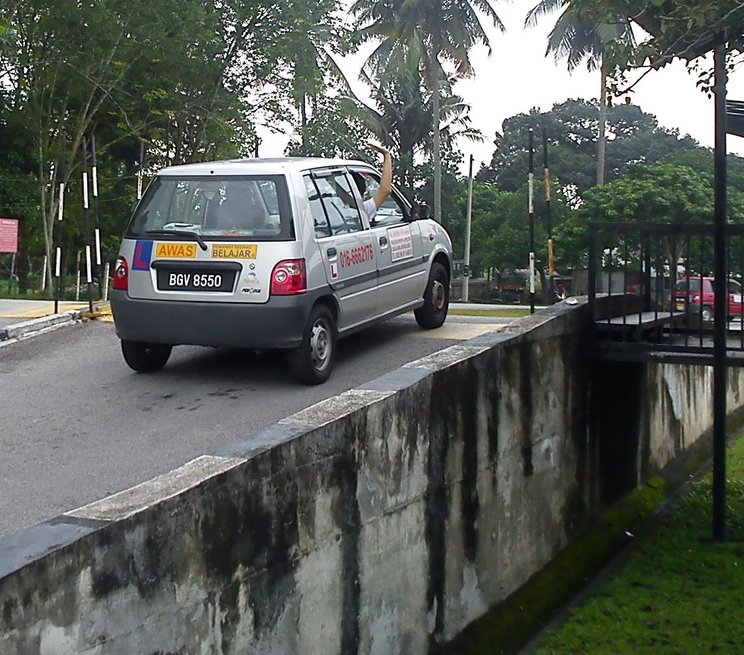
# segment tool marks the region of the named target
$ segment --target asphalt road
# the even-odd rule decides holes
[[[312,404],[355,387],[409,362],[488,329],[497,329],[493,322],[452,316],[441,330],[421,331],[410,313],[341,341],[336,367],[329,382],[312,388],[296,384],[279,354],[258,355],[244,351],[188,347],[176,347],[166,368],[150,375],[134,374],[123,361],[112,323],[99,321],[80,322],[0,348],[0,536],[6,535],[159,475],[202,454],[211,453]]]

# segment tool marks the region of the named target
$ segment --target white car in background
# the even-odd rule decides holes
[[[285,350],[292,371],[301,382],[315,384],[325,381],[332,371],[338,338],[412,309],[420,326],[439,328],[447,317],[451,269],[451,240],[443,228],[428,217],[428,207],[410,205],[395,188],[372,222],[360,210],[362,199],[352,176],[363,177],[372,196],[379,185],[380,172],[360,161],[304,158],[281,158],[226,161],[174,166],[158,172],[134,212],[123,238],[114,273],[111,306],[125,361],[136,372],[152,372],[164,367],[175,344]]]

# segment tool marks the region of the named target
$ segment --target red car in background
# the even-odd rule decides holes
[[[675,289],[675,303],[676,309],[681,311],[688,310],[699,314],[702,320],[708,322],[713,321],[715,311],[714,278],[705,276],[695,276],[678,280]],[[729,320],[736,317],[741,317],[744,313],[744,300],[742,296],[742,286],[737,280],[727,279],[728,297],[727,316]]]

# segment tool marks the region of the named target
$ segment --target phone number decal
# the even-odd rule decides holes
[[[358,246],[341,252],[339,256],[341,267],[345,268],[361,264],[370,261],[374,259],[374,250],[372,245]]]

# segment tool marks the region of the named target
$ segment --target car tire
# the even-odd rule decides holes
[[[331,373],[335,359],[337,340],[337,330],[335,317],[332,311],[325,305],[318,305],[313,308],[303,336],[302,344],[288,354],[288,363],[293,374],[299,382],[310,385],[320,384],[326,381]]]
[[[169,359],[172,349],[172,345],[158,344],[121,340],[121,347],[124,359],[130,368],[137,372],[144,373],[149,373],[154,372],[163,368]]]
[[[701,320],[706,323],[714,321],[714,315],[713,310],[709,305],[704,305],[701,310]]]
[[[447,271],[442,264],[435,262],[432,267],[426,289],[424,293],[424,305],[414,311],[415,318],[420,327],[427,329],[434,329],[440,327],[444,322],[448,313],[450,280]]]

